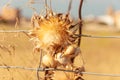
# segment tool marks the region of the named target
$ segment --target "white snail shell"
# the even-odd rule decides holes
[[[47,54],[43,56],[42,59],[42,63],[43,67],[49,67],[53,68],[57,66],[55,65],[57,65],[55,60],[54,60],[53,56],[49,55],[51,54]]]
[[[69,58],[65,56],[66,57],[62,57],[62,54],[64,53],[57,53],[56,55],[56,59],[59,63],[59,64],[63,65],[67,65],[69,63],[70,59]]]
[[[75,53],[75,47],[72,45],[70,45],[70,47],[69,45],[64,53],[64,55],[67,55],[65,56],[70,55],[71,55]]]

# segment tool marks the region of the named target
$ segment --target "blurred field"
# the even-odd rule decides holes
[[[119,69],[120,64],[120,60],[119,55],[120,57],[120,39],[109,39],[101,38],[103,39],[97,38],[88,38],[82,37],[81,48],[82,52],[85,62],[85,67],[86,71],[90,72],[107,73],[119,74],[120,72],[120,67]],[[17,66],[34,67],[32,68],[38,67],[39,59],[39,53],[32,53],[33,47],[32,41],[30,41],[28,36],[27,36],[23,33],[0,33],[0,65]],[[37,80],[36,73],[35,71],[31,71],[16,69],[0,69],[0,80]],[[97,35],[106,36],[110,35],[111,36],[115,36],[120,35],[120,32],[106,31],[85,31],[84,29],[83,33],[86,34]],[[102,76],[86,75],[86,74],[82,77],[86,80],[120,80],[120,77],[108,77]],[[12,25],[10,25],[0,24],[0,30],[14,30],[14,26]],[[56,74],[57,78],[56,80],[64,80],[60,78],[66,75],[64,73],[58,74],[58,73]],[[19,29],[30,29],[30,25],[24,24],[24,27],[20,27]],[[80,64],[79,56],[76,60],[75,64],[77,65],[81,65]],[[42,75],[41,73],[40,76]],[[65,75],[60,75],[63,74]]]

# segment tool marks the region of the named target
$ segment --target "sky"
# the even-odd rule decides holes
[[[116,10],[120,10],[120,4],[119,6],[120,0],[84,0],[84,2],[82,10],[82,15],[85,16],[92,15],[96,16],[104,14],[106,10],[109,6],[114,6],[112,7]],[[10,3],[11,6],[19,8],[22,10],[22,14],[27,17],[31,17],[31,16],[34,12],[28,5],[28,3],[27,5],[28,0],[11,0],[12,1]],[[68,6],[68,4],[69,0],[52,0],[52,7],[55,13],[56,12],[61,12],[66,13]],[[72,6],[71,15],[76,18],[78,17],[78,11],[79,1],[81,0],[73,0]],[[43,11],[44,9],[45,11],[44,6],[44,1],[42,0],[35,0],[36,2],[37,3],[30,6],[34,7],[37,11],[38,13]],[[10,1],[10,0],[4,0],[0,0],[0,9],[9,1]]]

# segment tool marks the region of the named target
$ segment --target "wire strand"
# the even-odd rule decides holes
[[[78,35],[80,34],[75,34],[76,37],[81,37],[79,36],[83,37],[94,38],[118,38],[119,40],[120,36],[97,36],[85,34]],[[31,31],[29,30],[0,30],[0,33],[21,33],[19,32],[29,33]]]
[[[115,77],[120,77],[120,74],[112,74],[104,73],[90,72],[83,72],[72,70],[66,70],[62,69],[48,68],[40,68],[42,67],[38,68],[32,68],[20,66],[0,66],[0,68],[7,69],[20,69],[34,71],[44,71],[48,70],[55,71],[59,71],[70,72],[74,72],[72,73],[76,72],[82,74],[80,73],[88,75],[100,76],[104,76]]]
[[[88,35],[83,34],[80,36],[84,37],[95,38],[120,38],[120,36],[100,36]]]
[[[31,31],[29,30],[0,30],[0,33],[15,33],[26,32],[27,33]]]

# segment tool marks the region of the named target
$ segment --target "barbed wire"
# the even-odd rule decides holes
[[[102,76],[116,77],[120,77],[120,74],[113,74],[103,73],[89,72],[83,72],[76,70],[66,70],[62,69],[48,68],[41,68],[43,67],[37,68],[32,68],[20,66],[0,66],[0,68],[7,69],[20,69],[34,71],[44,71],[48,70],[55,71],[60,71],[71,72],[76,73],[89,75]]]
[[[96,38],[118,38],[119,40],[120,36],[96,36],[83,34],[81,35],[79,35],[83,37]]]
[[[97,36],[85,34],[80,34],[82,35],[75,34],[75,36],[80,37],[80,36],[84,37],[93,38],[116,38],[120,39],[120,36]],[[32,30],[0,30],[0,33],[20,33],[21,32],[28,33]]]
[[[15,33],[26,32],[27,33],[31,31],[29,30],[0,30],[0,33]]]

